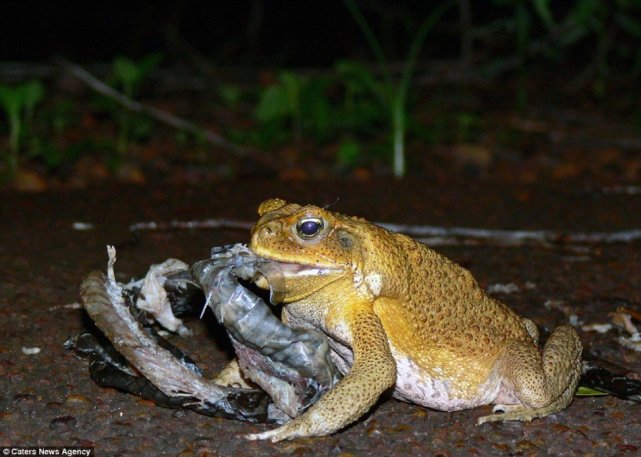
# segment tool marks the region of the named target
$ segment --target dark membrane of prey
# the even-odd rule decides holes
[[[238,278],[250,281],[262,274],[269,283],[272,303],[279,302],[286,287],[286,278],[278,263],[265,260],[256,256],[245,246],[238,244],[228,248],[213,248],[211,259],[198,262],[191,267],[192,276],[202,285],[207,304],[213,311],[217,319],[227,330],[234,347],[243,374],[266,391],[279,409],[291,417],[296,417],[338,381],[339,375],[331,359],[329,346],[326,337],[317,331],[290,328],[274,315],[263,300],[239,284]]]
[[[144,312],[134,307],[140,285],[120,285],[100,272],[92,272],[81,285],[81,296],[85,309],[106,338],[85,332],[67,341],[67,347],[75,349],[78,355],[89,358],[91,376],[99,385],[113,387],[156,402],[159,406],[191,409],[204,414],[249,421],[282,423],[298,415],[316,400],[338,380],[338,374],[331,361],[325,337],[319,333],[291,329],[274,316],[267,304],[239,283],[238,277],[249,280],[260,274],[270,278],[274,300],[278,299],[276,290],[284,290],[284,277],[276,264],[258,258],[245,247],[214,248],[212,258],[196,263],[190,271],[178,271],[166,277],[163,285],[174,313],[179,314],[202,305],[204,291],[208,304],[229,333],[245,376],[264,389],[244,389],[219,385],[203,378],[200,370],[190,358],[154,332]]]

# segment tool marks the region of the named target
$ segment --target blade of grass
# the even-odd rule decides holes
[[[405,131],[407,111],[407,96],[416,63],[420,52],[429,33],[447,10],[455,4],[455,0],[450,0],[443,3],[438,7],[425,19],[411,45],[404,66],[400,83],[394,94],[395,99],[392,105],[392,114],[394,150],[394,158],[393,169],[395,177],[402,177],[405,173]]]
[[[345,5],[357,23],[378,63],[380,64],[384,79],[388,89],[394,88],[394,83],[388,62],[382,47],[361,11],[353,0],[344,0]]]

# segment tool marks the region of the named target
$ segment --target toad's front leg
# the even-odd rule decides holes
[[[351,310],[342,315],[345,317],[343,324],[351,336],[354,362],[350,371],[340,382],[305,413],[292,421],[276,429],[246,436],[249,440],[269,439],[273,442],[300,437],[328,435],[341,429],[364,415],[376,402],[382,393],[396,383],[396,368],[382,324],[371,308],[371,303],[356,306],[351,306]]]

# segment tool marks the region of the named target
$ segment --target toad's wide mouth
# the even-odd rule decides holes
[[[316,264],[310,264],[302,262],[281,261],[276,257],[271,257],[267,255],[261,255],[255,251],[253,251],[257,257],[266,262],[259,269],[260,272],[264,274],[267,272],[274,274],[278,272],[288,278],[301,277],[333,275],[342,273],[345,269],[336,267],[320,266]]]
[[[287,263],[275,261],[270,261],[278,265],[278,267],[286,277],[318,276],[336,274],[340,273],[343,270],[336,268],[330,268],[294,263]]]
[[[307,283],[309,287],[309,295],[328,282],[334,280],[326,277],[336,276],[340,276],[343,270],[334,268],[327,268],[302,264],[282,262],[269,259],[269,261],[260,266],[257,270],[260,275],[266,283],[261,284],[261,280],[257,278],[255,281],[260,287],[270,288],[270,301],[273,303],[281,303],[290,290],[293,282],[303,281]]]

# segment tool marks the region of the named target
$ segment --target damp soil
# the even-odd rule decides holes
[[[608,397],[577,398],[567,410],[529,423],[496,423],[477,426],[475,419],[490,412],[490,406],[457,412],[439,412],[385,398],[360,421],[332,436],[273,444],[247,441],[242,435],[266,430],[267,426],[206,417],[190,412],[164,409],[130,395],[97,386],[89,377],[87,364],[62,347],[66,339],[84,329],[87,319],[78,307],[78,284],[89,271],[106,268],[106,243],[119,246],[116,268],[122,281],[145,272],[148,266],[174,256],[189,263],[207,257],[211,246],[248,241],[248,232],[228,230],[144,232],[133,238],[128,229],[133,222],[231,218],[254,221],[256,205],[265,198],[277,196],[301,203],[329,204],[337,211],[386,222],[494,228],[613,231],[641,227],[641,195],[613,194],[572,182],[528,184],[466,179],[428,182],[415,178],[402,181],[372,179],[365,181],[295,181],[253,180],[221,182],[208,187],[104,187],[72,192],[37,194],[0,193],[0,401],[0,445],[83,445],[95,447],[96,455],[158,456],[281,455],[377,456],[382,455],[635,455],[641,452],[641,405]],[[503,247],[484,244],[444,246],[437,249],[471,270],[482,285],[514,283],[517,290],[495,296],[550,330],[574,315],[585,324],[610,322],[610,313],[622,304],[641,310],[641,243],[573,247],[563,245]],[[186,322],[195,334],[186,339],[176,337],[171,340],[191,354],[210,376],[222,368],[231,355],[223,330],[207,320]],[[603,334],[579,331],[584,344],[610,361],[641,372],[641,354],[619,346],[617,329]],[[92,224],[91,230],[74,229],[77,222]],[[22,348],[40,348],[39,354],[25,355]]]

